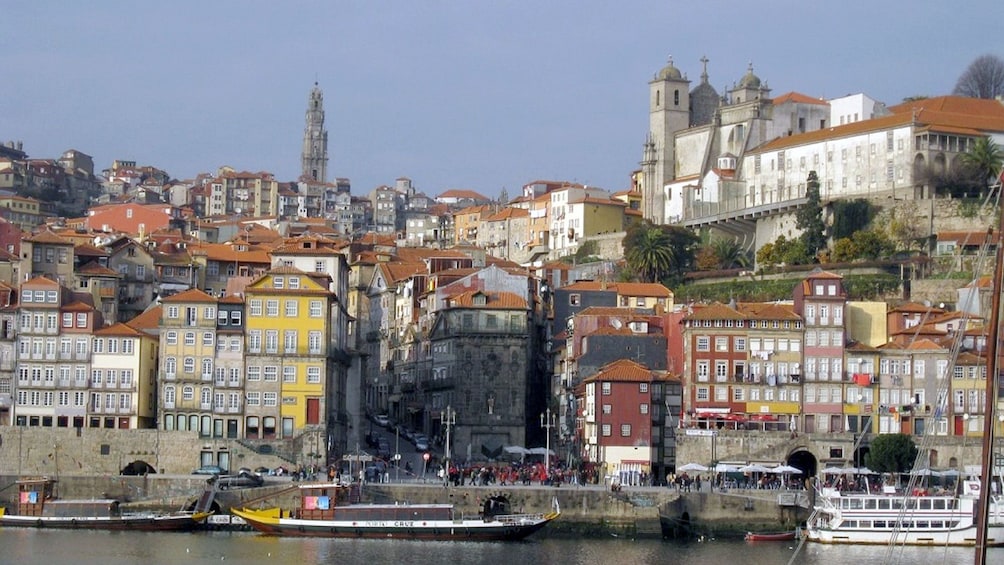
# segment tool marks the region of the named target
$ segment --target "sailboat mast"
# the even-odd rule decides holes
[[[986,559],[988,528],[988,518],[993,464],[993,451],[996,422],[995,414],[997,402],[996,393],[996,384],[999,372],[999,331],[1000,333],[1002,279],[1004,279],[1004,247],[1001,240],[1001,235],[1004,231],[1004,204],[1002,204],[1000,221],[997,234],[992,229],[988,230],[988,238],[997,244],[996,261],[992,283],[991,311],[989,315],[990,325],[988,338],[987,357],[988,374],[986,380],[986,392],[983,435],[981,455],[981,475],[976,520],[977,525],[975,560],[976,565],[985,565]]]

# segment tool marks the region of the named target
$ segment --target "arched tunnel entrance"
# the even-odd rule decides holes
[[[798,449],[788,456],[787,464],[802,471],[802,479],[815,477],[819,471],[818,466],[818,461],[814,455],[806,449]]]

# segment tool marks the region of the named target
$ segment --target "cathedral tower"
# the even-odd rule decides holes
[[[675,177],[675,133],[689,127],[689,82],[675,66],[671,57],[668,63],[650,82],[649,136],[646,141],[642,164],[643,177],[642,181],[643,209],[643,217],[660,225],[666,222],[666,203],[665,185]]]
[[[323,94],[316,81],[309,96],[302,152],[302,176],[321,182],[327,182],[327,173],[328,153],[327,148],[328,136],[324,126]]]

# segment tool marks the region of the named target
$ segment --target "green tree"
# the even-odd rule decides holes
[[[833,250],[831,256],[831,260],[835,262],[846,262],[851,261],[857,258],[859,254],[859,251],[853,240],[849,237],[845,237],[834,241]]]
[[[865,465],[872,470],[881,473],[901,473],[910,471],[917,456],[918,450],[911,437],[906,434],[880,434],[873,439],[870,446],[870,450],[865,459]]]
[[[895,245],[881,229],[871,229],[869,230],[861,230],[853,234],[852,239],[857,250],[857,257],[867,259],[877,259],[886,258],[890,255],[895,252]]]
[[[743,268],[748,267],[750,263],[750,259],[748,254],[736,240],[724,238],[716,238],[711,241],[710,247],[717,258],[720,269],[726,269]]]
[[[647,221],[633,224],[626,233],[623,243],[628,267],[643,281],[669,283],[693,267],[695,246],[699,239],[691,230],[677,226],[655,225]]]
[[[1000,149],[990,137],[980,137],[973,145],[969,152],[963,154],[962,159],[965,166],[971,170],[982,184],[982,190],[986,193],[991,185],[999,178],[1004,157]]]
[[[674,260],[674,253],[669,236],[657,227],[653,226],[648,226],[643,229],[630,248],[626,250],[626,259],[628,264],[639,276],[645,282],[657,282],[668,276],[672,268]]]
[[[807,257],[814,258],[818,252],[826,246],[826,228],[822,215],[823,210],[819,191],[820,185],[816,171],[810,171],[807,178],[806,191],[807,202],[796,213],[796,226],[803,231],[800,239],[803,243]]]

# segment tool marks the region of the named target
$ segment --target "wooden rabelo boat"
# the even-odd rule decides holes
[[[107,530],[158,531],[187,531],[193,529],[206,520],[210,513],[182,511],[167,513],[145,512],[123,512],[118,500],[102,499],[61,500],[55,494],[57,480],[45,477],[17,480],[18,492],[17,510],[14,514],[0,507],[0,526],[10,527],[61,528]]]
[[[300,484],[297,496],[297,507],[287,511],[278,508],[231,510],[234,515],[243,519],[255,529],[265,534],[287,536],[390,538],[433,540],[479,540],[498,541],[523,539],[544,527],[561,514],[555,500],[553,511],[546,513],[531,513],[513,512],[507,496],[503,494],[490,495],[483,504],[479,515],[472,517],[458,516],[452,504],[354,504],[349,502],[350,487],[337,483]]]

